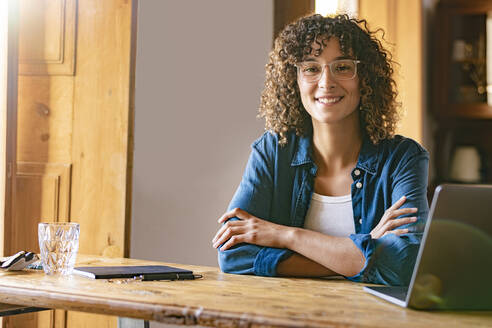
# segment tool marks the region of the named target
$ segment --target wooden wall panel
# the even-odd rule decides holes
[[[134,41],[136,0],[19,0],[21,16],[19,82],[17,148],[17,160],[19,164],[13,196],[16,211],[8,229],[13,242],[7,252],[11,253],[20,249],[37,249],[37,223],[42,219],[80,222],[81,226],[80,253],[114,256],[127,256],[129,248],[131,169],[135,45]],[[116,317],[57,311],[11,317],[7,321],[7,327],[68,327],[116,327]]]
[[[12,249],[17,250],[26,250],[39,252],[39,247],[37,241],[37,224],[43,221],[64,222],[69,221],[70,190],[71,168],[71,164],[55,163],[34,163],[18,162],[17,166],[16,181],[16,196],[14,206],[14,218],[12,226]]]
[[[69,221],[71,165],[60,163],[36,163],[18,162],[15,178],[16,184],[15,188],[16,192],[13,207],[13,217],[11,233],[11,246],[13,251],[24,250],[39,252],[37,233],[37,224],[42,221],[62,222]],[[65,327],[65,311],[46,311],[48,312],[33,313],[10,317],[5,322],[5,327],[20,328],[50,328],[54,327],[59,328]]]
[[[128,158],[130,91],[131,15],[132,3],[124,0],[109,0],[105,1],[87,0],[79,3],[79,13],[77,65],[78,69],[75,78],[72,151],[73,175],[72,216],[81,220],[81,237],[80,251],[89,254],[101,254],[110,245],[118,248],[119,256],[123,256],[126,245],[124,243],[125,229]]]
[[[20,0],[20,26],[19,49],[19,73],[25,75],[73,75],[75,62],[75,31],[76,0]]]
[[[41,221],[68,221],[70,216],[71,135],[73,100],[73,77],[56,75],[74,75],[75,8],[75,0],[20,0],[19,63],[19,81],[18,94],[17,165],[15,179],[12,220],[9,227],[10,239],[9,253],[24,250],[39,251],[37,240],[37,223]],[[5,327],[33,328],[61,328],[65,327],[66,311],[47,311],[16,316],[6,319],[4,323]]]
[[[18,161],[35,162],[58,162],[67,163],[71,162],[71,146],[73,111],[73,77],[63,76],[20,76],[19,83],[18,124],[21,128],[18,132],[18,150],[17,157]]]
[[[66,323],[65,315],[66,311],[58,310],[52,310],[50,311],[43,311],[41,312],[24,314],[7,317],[4,318],[5,326],[3,327],[10,328],[65,328],[65,321]]]
[[[131,40],[132,22],[132,11],[136,2],[124,0],[86,0],[79,2],[78,11],[77,56],[77,71],[74,84],[73,136],[72,141],[73,181],[71,209],[72,218],[79,220],[81,225],[80,252],[88,254],[123,256],[128,255],[129,244],[124,242],[129,234],[129,212],[126,205],[127,193],[131,191],[128,184],[129,168],[129,139],[132,129],[130,125],[132,85],[132,44]],[[116,318],[68,311],[67,316],[68,328],[97,327],[116,327]]]

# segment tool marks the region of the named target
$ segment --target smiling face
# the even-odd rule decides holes
[[[307,82],[298,75],[297,82],[300,90],[301,100],[304,107],[311,117],[314,125],[318,123],[325,124],[335,124],[349,121],[358,122],[358,108],[360,99],[359,84],[359,80],[358,76],[348,80],[338,80],[333,77],[327,64],[340,59],[347,59],[341,51],[339,42],[337,38],[333,37],[328,40],[322,52],[319,56],[309,55],[303,61],[315,61],[324,66],[325,68],[318,82]],[[315,42],[313,46],[313,53],[318,46]]]

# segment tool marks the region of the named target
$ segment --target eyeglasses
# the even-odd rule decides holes
[[[361,62],[357,60],[347,59],[343,59],[339,60],[336,60],[324,65],[314,61],[308,61],[297,63],[296,66],[298,69],[298,73],[301,79],[306,82],[311,83],[315,83],[319,81],[324,72],[324,68],[328,66],[331,74],[334,79],[341,80],[348,80],[352,79],[356,76],[357,72],[357,64]]]

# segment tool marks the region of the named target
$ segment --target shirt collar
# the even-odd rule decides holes
[[[356,166],[356,167],[365,171],[371,174],[376,174],[379,161],[380,153],[377,146],[373,144],[367,134],[363,132],[363,141]],[[312,153],[312,129],[300,137],[294,138],[298,141],[295,146],[295,152],[291,162],[291,166],[298,166],[306,164],[314,164]],[[294,141],[292,138],[290,142]]]
[[[295,152],[290,166],[297,166],[306,164],[310,163],[314,163],[312,156],[312,131],[308,131],[310,132],[305,134],[300,137],[296,138]],[[291,142],[293,141],[291,138]]]
[[[365,132],[363,135],[363,141],[356,166],[356,167],[366,171],[369,173],[374,175],[377,171],[378,166],[380,159],[380,152],[377,146],[373,144]]]

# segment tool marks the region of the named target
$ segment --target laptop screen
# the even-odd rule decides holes
[[[466,185],[444,185],[437,188],[431,208],[429,221],[423,238],[415,272],[411,282],[409,300],[410,306],[423,309],[492,309],[492,280],[489,276],[492,269],[492,186]]]

